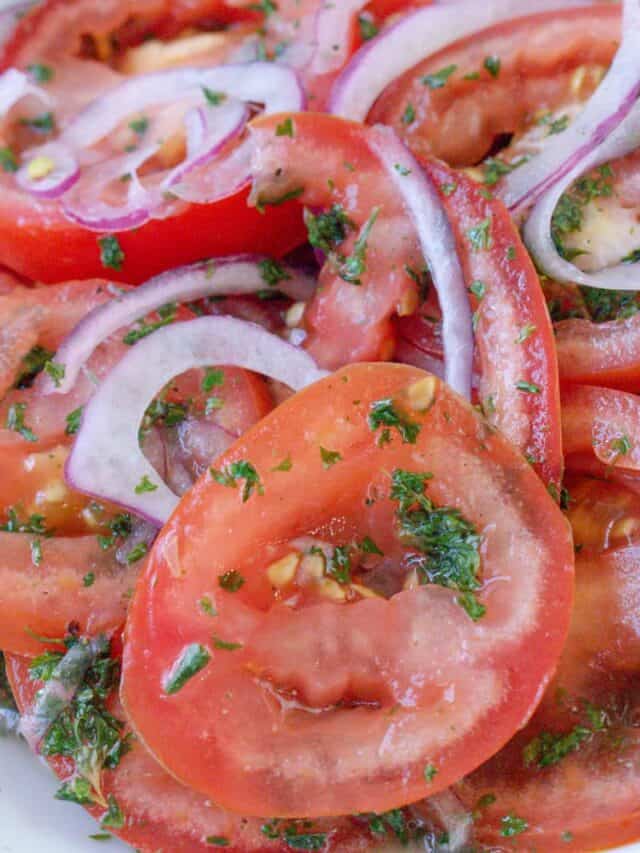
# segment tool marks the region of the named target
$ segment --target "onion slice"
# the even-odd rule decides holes
[[[501,187],[500,195],[515,216],[523,212],[566,176],[571,173],[616,130],[632,110],[640,94],[640,0],[624,0],[622,29],[623,35],[621,44],[607,73],[594,93],[568,129],[550,139],[545,145],[541,153],[506,177]]]
[[[208,296],[220,296],[253,294],[268,287],[263,274],[264,265],[272,262],[268,258],[230,257],[198,263],[160,274],[139,287],[120,294],[113,299],[91,310],[79,323],[57,351],[55,363],[64,366],[64,376],[56,385],[50,377],[46,378],[45,393],[67,394],[73,387],[81,369],[96,348],[113,333],[165,305],[174,302],[186,302]],[[278,283],[278,288],[297,300],[309,300],[315,289],[315,280],[286,265],[279,265],[280,272],[287,277]]]
[[[368,145],[378,158],[400,194],[416,229],[423,255],[428,264],[438,296],[442,312],[443,338],[445,361],[445,381],[456,391],[469,399],[471,395],[471,384],[474,343],[472,325],[472,314],[462,268],[459,261],[454,234],[437,192],[413,156],[392,129],[384,126],[374,126],[368,136]]]
[[[538,267],[548,276],[558,281],[614,290],[638,290],[639,280],[633,265],[622,263],[591,273],[584,272],[572,263],[560,256],[551,235],[552,218],[556,207],[562,196],[579,177],[597,166],[623,156],[640,147],[640,104],[637,104],[625,120],[606,140],[578,163],[546,192],[531,211],[523,232],[524,240]]]
[[[269,62],[223,65],[213,68],[178,68],[134,77],[111,89],[81,112],[63,131],[62,140],[73,147],[83,149],[94,145],[118,127],[127,117],[148,107],[164,105],[199,96],[205,98],[204,89],[249,103],[258,103],[264,106],[265,112],[296,111],[303,109],[305,104],[304,92],[296,74],[292,69]]]
[[[31,96],[37,99],[43,107],[50,107],[53,103],[49,94],[43,89],[33,83],[29,75],[11,67],[0,76],[0,116],[3,116],[24,97]]]
[[[360,49],[335,82],[330,99],[329,110],[336,115],[364,122],[376,99],[394,80],[426,58],[459,39],[504,20],[529,16],[536,13],[584,5],[587,0],[529,0],[525,3],[520,0],[463,0],[444,6],[428,6],[404,17],[396,24],[384,30]]]
[[[353,16],[367,5],[368,0],[340,0],[340,2],[321,2],[314,23],[314,50],[309,69],[313,74],[320,75],[333,72],[341,68],[348,56],[348,35]]]
[[[139,448],[138,431],[148,404],[172,378],[188,370],[213,365],[233,366],[257,372],[279,381],[297,391],[326,375],[306,352],[296,348],[257,325],[230,317],[204,317],[164,327],[137,343],[109,373],[85,409],[80,428],[66,466],[66,478],[75,489],[121,505],[160,526],[166,521],[180,500],[160,479]]]

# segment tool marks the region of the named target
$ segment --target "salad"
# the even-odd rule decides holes
[[[595,3],[578,0],[49,0],[2,4],[0,61],[0,703],[4,729],[15,728],[59,778],[58,798],[85,807],[98,823],[95,840],[117,837],[144,853],[418,850],[441,851],[596,851],[640,839],[640,278],[640,1]]]

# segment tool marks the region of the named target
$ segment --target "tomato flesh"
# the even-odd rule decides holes
[[[384,397],[406,402],[407,389],[428,375],[414,368],[398,365],[353,365],[301,392],[276,409],[217,461],[217,467],[248,459],[259,474],[264,491],[243,502],[241,492],[204,476],[183,500],[157,542],[133,600],[126,632],[122,697],[133,726],[162,765],[183,782],[232,810],[292,817],[388,810],[444,788],[504,742],[528,717],[562,647],[572,597],[572,550],[565,522],[530,467],[464,403],[434,379],[435,397],[429,412],[414,414],[421,429],[417,445],[401,443],[399,437],[379,448],[366,420],[371,403]],[[455,592],[432,585],[349,604],[307,596],[287,602],[274,595],[265,568],[291,551],[291,541],[308,534],[341,545],[371,536],[393,565],[400,563],[388,474],[394,468],[433,473],[427,490],[437,505],[455,506],[482,531],[483,593],[488,612],[476,625],[458,603]],[[185,649],[195,643],[211,649],[211,663],[170,697],[165,690],[170,671]],[[233,570],[245,580],[238,592],[224,591],[218,579]],[[214,649],[211,635],[240,646],[231,651]],[[341,459],[327,468],[320,447],[339,453]],[[438,774],[428,783],[423,771],[432,762]],[[202,611],[202,599],[209,599],[217,615]],[[358,749],[345,753],[344,744],[357,738]],[[288,458],[291,470],[276,470]]]

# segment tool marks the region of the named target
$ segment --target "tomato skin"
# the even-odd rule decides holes
[[[434,155],[454,166],[475,165],[485,158],[502,135],[520,132],[537,110],[554,108],[577,99],[572,87],[573,73],[581,65],[608,66],[617,48],[620,30],[619,9],[602,4],[582,9],[550,12],[506,22],[464,39],[429,57],[395,81],[380,97],[370,113],[368,121],[392,125],[413,151],[420,156]],[[431,89],[422,82],[423,76],[451,66],[457,69],[442,87]],[[484,58],[494,55],[500,58],[500,69],[496,77],[483,67]],[[417,118],[409,123],[402,120],[408,103],[413,106]],[[480,74],[478,78],[464,79],[470,73]]]
[[[477,319],[476,345],[478,353],[479,399],[489,420],[529,458],[545,483],[559,488],[563,468],[560,421],[560,396],[554,336],[539,278],[507,210],[499,200],[485,197],[476,183],[463,174],[454,172],[443,164],[432,160],[423,163],[426,172],[439,190],[457,241],[458,250],[468,288],[480,282],[485,286],[481,299],[470,292]],[[470,229],[488,220],[491,245],[484,250],[475,250],[469,239]],[[518,383],[529,384],[539,391],[519,390]]]
[[[321,816],[337,811],[378,812],[416,800],[460,777],[467,765],[477,765],[529,717],[537,699],[540,680],[545,681],[562,646],[572,595],[572,551],[565,522],[530,467],[501,436],[488,430],[470,408],[439,383],[431,412],[415,418],[424,425],[419,444],[377,447],[365,415],[374,400],[404,393],[407,387],[427,374],[403,365],[353,365],[291,397],[217,460],[216,468],[240,459],[250,460],[260,474],[265,495],[254,495],[243,505],[239,492],[217,484],[205,475],[183,500],[153,549],[149,566],[139,582],[128,617],[123,666],[122,700],[135,728],[157,759],[182,781],[232,809],[276,815]],[[407,592],[388,600],[370,599],[338,611],[342,605],[323,601],[304,609],[304,613],[274,603],[263,566],[286,553],[286,542],[308,534],[342,543],[372,535],[386,554],[394,546],[394,507],[382,496],[367,510],[364,499],[377,493],[386,496],[391,467],[433,471],[428,489],[437,505],[454,505],[486,532],[502,525],[488,507],[507,513],[516,527],[507,570],[495,549],[498,542],[487,542],[485,573],[497,572],[500,565],[508,576],[518,562],[513,547],[536,536],[536,568],[528,565],[545,611],[514,614],[504,601],[488,601],[482,636],[491,633],[492,617],[528,625],[538,638],[534,647],[517,631],[502,627],[500,648],[490,647],[481,652],[497,666],[496,679],[504,666],[511,690],[491,700],[482,698],[488,682],[476,657],[474,670],[474,714],[480,715],[481,738],[473,724],[456,715],[471,701],[469,686],[453,676],[459,702],[452,714],[462,728],[439,749],[434,745],[430,759],[440,769],[435,780],[428,786],[424,779],[424,755],[405,755],[399,779],[393,759],[378,757],[365,765],[366,780],[359,773],[358,763],[333,776],[334,751],[359,736],[359,755],[366,757],[377,738],[378,716],[394,705],[394,691],[380,670],[391,672],[401,694],[412,667],[410,658],[403,665],[392,656],[412,620]],[[303,705],[333,707],[343,693],[356,698],[366,696],[382,705],[369,716],[353,710],[345,717],[327,711],[325,730],[293,715],[278,724],[282,710],[259,685],[273,673],[274,689],[292,690]],[[166,674],[190,642],[210,645],[213,630],[221,638],[242,643],[242,650],[213,653],[213,664],[169,698],[162,688]],[[430,636],[464,636],[474,626],[450,592],[430,586],[437,606],[429,611]],[[422,719],[432,700],[427,655],[421,661],[426,691],[399,714],[405,731]],[[236,594],[219,590],[215,578],[234,567],[247,581]],[[328,470],[322,467],[321,444],[342,454],[342,459]],[[434,652],[439,673],[457,664],[446,649]],[[471,465],[478,476],[475,495],[469,477],[462,495],[459,486],[462,470]],[[309,775],[301,778],[286,768],[292,751]],[[204,595],[212,600],[218,615],[213,620],[197,605]],[[380,648],[375,672],[369,674],[366,648]],[[395,637],[387,654],[374,626],[384,626],[385,636]],[[509,481],[509,495],[502,491],[488,499],[495,482]],[[477,703],[493,701],[489,725]],[[496,464],[496,480],[491,486],[482,473]],[[292,461],[290,471],[274,468],[287,457]],[[194,726],[194,709],[207,724]],[[516,611],[524,604],[513,587]],[[321,637],[334,637],[325,649]],[[244,768],[254,768],[249,781]],[[269,743],[268,757],[260,744]]]
[[[104,268],[100,256],[99,235],[66,220],[55,202],[43,204],[19,192],[3,192],[0,202],[0,262],[28,278],[45,283],[53,283],[75,278],[93,278],[108,275],[110,279],[137,284],[162,271],[208,257],[248,253],[261,253],[280,256],[304,241],[305,234],[299,206],[293,203],[271,208],[263,215],[246,205],[247,190],[210,205],[188,205],[181,213],[167,219],[150,221],[139,229],[118,234],[117,239],[126,257],[121,269]]]
[[[596,323],[583,319],[568,319],[555,324],[556,339],[561,382],[603,386],[636,392],[640,390],[640,314],[626,319]]]
[[[556,675],[529,725],[501,752],[455,788],[455,792],[474,813],[475,842],[508,850],[543,850],[549,853],[571,850],[581,853],[612,848],[640,837],[639,786],[637,771],[640,742],[637,733],[637,679],[640,666],[640,641],[636,617],[640,602],[637,578],[640,567],[640,551],[637,544],[596,554],[589,552],[578,554],[576,568],[576,602],[570,634]],[[543,731],[565,735],[577,726],[590,727],[592,732],[576,750],[547,767],[525,766],[522,751]],[[504,837],[502,819],[512,812],[528,824],[527,830],[513,838]],[[594,729],[594,717],[584,713],[586,708],[603,709],[606,715],[603,730]],[[496,800],[486,807],[478,808],[479,799],[490,792]]]

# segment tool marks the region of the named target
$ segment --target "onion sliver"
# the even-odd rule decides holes
[[[348,57],[348,35],[352,19],[355,14],[367,5],[368,0],[339,0],[339,2],[321,2],[316,15],[314,26],[314,51],[309,68],[313,74],[324,74],[339,70]]]
[[[141,112],[147,107],[173,103],[200,95],[205,99],[204,89],[246,102],[263,104],[266,112],[295,111],[303,109],[305,104],[304,92],[296,74],[292,69],[268,61],[242,64],[224,65],[212,68],[178,68],[134,77],[107,92],[79,114],[67,127],[60,138],[74,148],[82,149],[92,146],[109,134],[130,115]]]
[[[540,198],[530,214],[524,229],[525,242],[539,268],[548,276],[558,281],[614,290],[638,290],[640,286],[640,275],[634,273],[634,265],[622,263],[595,272],[587,273],[560,256],[551,234],[552,218],[556,207],[562,196],[579,177],[592,169],[609,161],[623,156],[640,147],[640,104],[637,104],[621,125],[599,146],[580,162]]]
[[[267,288],[263,270],[270,260],[253,257],[230,257],[199,263],[160,274],[139,287],[128,291],[95,308],[84,317],[58,349],[54,362],[64,367],[64,375],[56,384],[47,376],[46,393],[66,394],[72,389],[81,369],[98,345],[113,333],[165,305],[174,302],[186,302],[208,296],[247,295]],[[278,265],[283,278],[278,284],[278,288],[297,300],[308,300],[316,288],[312,278],[285,265]]]
[[[233,366],[261,373],[284,384],[297,391],[326,375],[306,352],[296,348],[257,325],[230,317],[204,317],[164,327],[137,343],[108,374],[85,409],[80,428],[66,466],[66,479],[77,490],[117,503],[159,525],[166,521],[180,500],[160,479],[139,448],[138,431],[148,404],[172,378],[188,370],[213,365]]]
[[[622,42],[606,75],[594,93],[568,129],[550,139],[538,155],[506,177],[500,191],[500,196],[514,214],[522,213],[571,172],[615,131],[632,110],[640,94],[640,0],[625,0],[622,27]]]
[[[458,257],[455,237],[437,192],[413,156],[390,127],[374,126],[368,137],[368,144],[379,159],[401,196],[416,229],[422,252],[428,264],[438,296],[442,312],[443,340],[445,360],[445,381],[456,391],[469,399],[471,395],[471,383],[474,346],[471,309],[462,268]]]
[[[51,107],[52,99],[46,91],[33,83],[29,75],[14,68],[10,68],[0,76],[0,116],[4,116],[12,107],[25,97],[31,96],[37,99],[43,107]]]
[[[504,20],[528,16],[540,12],[584,5],[586,0],[529,0],[525,3],[520,0],[463,0],[444,6],[428,6],[404,17],[396,24],[383,31],[359,50],[335,82],[328,109],[334,114],[355,120],[364,121],[376,100],[394,80],[426,58],[459,39]]]

